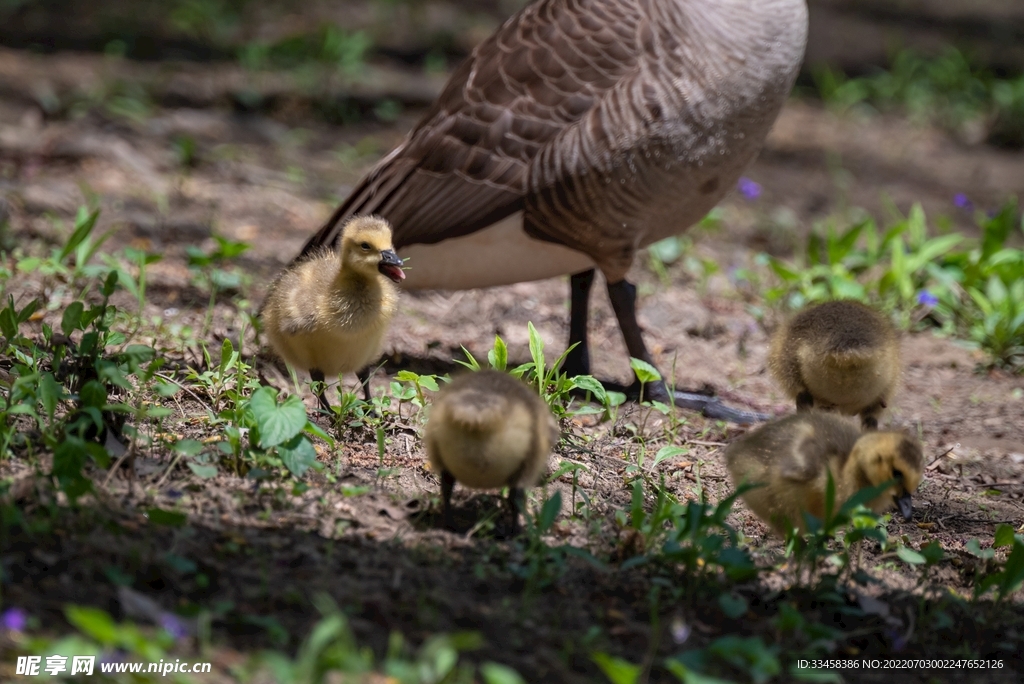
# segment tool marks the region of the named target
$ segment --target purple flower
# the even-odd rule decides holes
[[[933,307],[939,302],[938,297],[926,290],[923,290],[917,293],[917,303],[927,307]]]
[[[737,184],[737,188],[742,195],[749,201],[754,201],[760,197],[762,190],[761,185],[754,181],[745,177],[741,177]]]
[[[175,615],[170,613],[162,613],[160,617],[160,625],[165,630],[177,641],[187,637],[191,634],[185,622]]]
[[[969,213],[973,211],[974,206],[971,200],[963,193],[956,193],[953,198],[953,202],[956,207]]]
[[[118,649],[111,651],[104,651],[99,658],[99,663],[120,663],[125,662],[126,652],[120,649]]]
[[[677,645],[686,642],[691,632],[691,628],[680,616],[676,616],[673,620],[671,626],[671,635],[673,640]]]
[[[23,609],[13,607],[6,610],[0,617],[0,621],[5,629],[18,633],[23,632],[26,626],[28,615]]]
[[[906,646],[908,642],[905,636],[893,629],[889,629],[885,631],[891,643],[891,647],[894,652],[902,652]]]

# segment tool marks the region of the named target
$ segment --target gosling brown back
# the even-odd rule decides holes
[[[732,442],[724,453],[734,486],[746,482],[764,485],[744,493],[743,499],[751,511],[770,524],[782,536],[792,523],[803,528],[803,513],[807,512],[819,518],[824,517],[827,483],[830,472],[834,481],[836,510],[859,489],[880,484],[895,477],[897,481],[889,490],[866,504],[879,513],[896,505],[906,520],[911,516],[910,495],[920,484],[923,470],[920,443],[903,432],[861,432],[846,418],[817,410],[809,410],[770,422]]]
[[[860,415],[864,428],[876,429],[879,417],[894,393],[900,374],[899,338],[893,325],[886,317],[870,307],[852,300],[837,300],[807,307],[781,326],[772,339],[768,363],[770,370],[785,392],[794,399],[798,410],[811,408],[834,409],[848,415]]]
[[[535,485],[545,469],[550,450],[558,438],[558,427],[548,407],[538,395],[521,381],[505,373],[493,369],[459,375],[441,391],[432,407],[425,433],[425,441],[429,462],[441,477],[444,517],[447,526],[451,527],[450,499],[455,480],[468,487],[485,489],[510,486],[509,501],[513,516],[513,530],[518,528],[518,515],[522,507],[523,488]]]
[[[315,381],[353,371],[358,373],[364,387],[364,395],[369,399],[367,366],[380,354],[383,338],[397,305],[397,289],[394,283],[404,278],[400,260],[393,249],[390,226],[378,217],[356,217],[346,224],[339,251],[324,248],[313,253],[307,259],[293,264],[276,278],[271,286],[260,314],[271,346],[292,367],[308,371]],[[321,408],[330,409],[323,390],[317,393]]]

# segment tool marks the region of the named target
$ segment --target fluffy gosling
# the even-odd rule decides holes
[[[364,387],[364,394],[369,401],[368,365],[380,354],[383,337],[397,306],[397,283],[404,279],[401,260],[393,249],[390,224],[373,216],[353,218],[344,228],[338,251],[324,249],[284,271],[272,284],[261,314],[266,332],[273,349],[292,367],[309,371],[312,380],[323,382],[326,377],[356,371]],[[317,395],[321,409],[330,410],[322,385]]]
[[[512,534],[519,531],[519,516],[524,504],[524,488],[535,485],[545,469],[550,451],[560,438],[558,425],[544,401],[522,381],[494,369],[460,374],[441,391],[432,407],[425,432],[426,449],[431,467],[440,474],[445,527],[452,528],[451,497],[455,481],[472,488],[489,489],[506,486],[510,488],[508,503],[513,517]]]
[[[894,393],[900,372],[899,338],[890,321],[872,308],[855,301],[837,300],[805,308],[779,329],[772,339],[768,363],[770,370],[785,392],[795,400],[798,411],[813,407],[828,409],[833,408],[846,415],[860,415],[864,429],[877,429],[879,417]]]
[[[837,508],[860,489],[895,479],[896,483],[887,491],[865,505],[877,512],[883,512],[895,504],[905,520],[910,520],[912,513],[911,495],[921,482],[923,471],[922,448],[917,440],[901,432],[861,432],[848,420],[834,414],[813,410],[795,414],[770,422],[736,440],[726,448],[725,457],[735,486],[745,481],[765,485],[746,492],[743,498],[749,508],[783,536],[792,523],[803,529],[803,511],[823,519],[828,472],[832,474],[835,487],[835,504]]]

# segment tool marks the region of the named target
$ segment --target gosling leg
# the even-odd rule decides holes
[[[451,508],[451,498],[455,482],[454,476],[448,470],[442,470],[440,475],[442,502],[442,517],[444,529],[454,530],[454,521]]]
[[[692,391],[678,390],[663,382],[656,382],[643,386],[643,398],[672,404],[678,408],[697,411],[709,418],[740,424],[750,424],[767,420],[771,417],[765,414],[732,408],[723,404],[717,397]],[[625,279],[616,283],[609,283],[607,287],[612,306],[617,318],[630,356],[654,365],[653,360],[645,344],[640,327],[636,318],[636,288]],[[641,385],[638,377],[633,385],[626,390],[631,397],[639,397]]]
[[[860,415],[861,417],[862,429],[866,431],[873,431],[878,429],[878,419],[886,407],[886,403],[880,399],[877,403],[863,410]]]
[[[795,399],[796,403],[796,410],[800,412],[812,409],[814,406],[814,400],[812,395],[809,391],[805,390],[797,395]]]
[[[318,369],[310,369],[309,373],[311,378],[314,383],[319,383],[319,388],[316,394],[320,409],[328,413],[331,413],[331,406],[326,397],[326,393],[325,376],[323,372]]]
[[[369,403],[371,399],[370,390],[370,367],[368,366],[356,372],[363,390],[363,395],[366,402]]]
[[[508,497],[508,505],[512,515],[511,536],[516,536],[521,532],[520,521],[520,514],[525,511],[525,490],[520,487],[510,487]]]

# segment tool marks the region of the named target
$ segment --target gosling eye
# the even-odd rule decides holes
[[[360,246],[363,251],[370,251],[371,247],[371,245],[366,242],[362,242]]]
[[[904,478],[904,473],[896,468],[893,468],[892,475],[893,478],[901,482]]]

